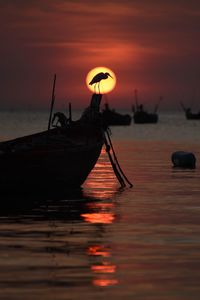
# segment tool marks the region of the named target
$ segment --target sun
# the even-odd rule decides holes
[[[116,84],[116,76],[114,72],[110,69],[106,67],[96,67],[89,71],[86,77],[86,84],[89,90],[93,92],[94,93],[99,93],[99,89],[100,87],[100,93],[103,94],[111,92],[114,88]],[[99,88],[98,87],[98,82],[97,84],[89,85],[94,76],[101,72],[111,74],[106,79],[102,79],[99,84]]]

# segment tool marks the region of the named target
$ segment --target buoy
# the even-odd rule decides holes
[[[172,154],[171,159],[174,165],[174,167],[191,168],[195,168],[196,163],[196,159],[195,155],[191,152],[179,151],[177,151]]]

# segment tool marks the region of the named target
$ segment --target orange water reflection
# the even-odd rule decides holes
[[[114,215],[110,213],[88,213],[80,215],[83,217],[86,222],[93,223],[97,223],[108,224],[112,223],[114,219]]]
[[[111,263],[107,260],[106,259],[111,256],[111,255],[107,248],[103,246],[99,246],[95,245],[89,247],[87,252],[89,253],[87,254],[97,257],[102,257],[102,261],[99,262],[95,264],[91,265],[91,270],[94,275],[94,279],[93,279],[92,283],[94,286],[105,287],[109,286],[116,285],[120,282],[115,278],[116,274],[116,270],[117,268],[115,264]]]
[[[93,285],[103,287],[112,286],[118,284],[118,280],[114,279],[97,279],[93,280]]]
[[[87,254],[97,257],[102,257],[102,261],[98,262],[98,264],[95,264],[91,265],[91,270],[94,275],[94,279],[92,280],[92,284],[95,286],[104,287],[116,285],[119,283],[119,280],[115,278],[116,274],[116,270],[117,268],[115,264],[111,263],[107,260],[106,259],[111,256],[111,255],[107,247],[95,245],[89,247],[87,252],[89,253]]]
[[[91,268],[93,272],[98,273],[114,273],[116,270],[116,266],[114,265],[110,265],[105,262],[101,265],[93,265]]]
[[[112,224],[115,219],[115,215],[111,210],[113,209],[114,205],[113,203],[103,203],[105,202],[98,203],[94,202],[92,203],[88,203],[87,206],[89,211],[90,212],[81,214],[81,216],[84,220],[86,222],[96,224],[94,223],[107,224]]]
[[[87,251],[89,255],[97,256],[108,257],[110,256],[110,254],[108,250],[109,249],[103,246],[95,245],[92,246],[90,246]]]
[[[110,261],[112,258],[111,252],[111,248],[107,245],[96,243],[97,244],[90,245],[87,249],[87,255],[93,260],[90,267],[91,271],[94,276],[92,283],[95,286],[103,287],[112,286],[118,284],[118,279],[116,279],[116,270],[117,268],[115,264]],[[81,215],[85,222],[92,224],[111,224],[115,221],[116,217],[113,211],[115,207],[114,203],[101,201],[103,202],[91,202],[87,204],[88,210],[90,212],[84,213]]]
[[[108,159],[105,149],[102,149],[102,151],[98,161],[84,184],[84,193],[87,198],[87,196],[92,197],[98,199],[108,199],[112,197],[118,190],[118,181],[117,181],[109,160]]]

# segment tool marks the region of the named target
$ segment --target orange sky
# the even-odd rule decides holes
[[[188,104],[197,104],[200,97],[199,83],[200,75],[199,51],[200,47],[200,2],[192,0],[167,0],[130,0],[106,1],[78,0],[74,1],[58,0],[53,1],[45,0],[0,0],[0,36],[1,40],[0,55],[0,64],[1,108],[49,108],[53,78],[54,73],[57,73],[56,102],[59,107],[67,106],[69,101],[72,103],[72,108],[83,108],[88,105],[90,98],[90,93],[85,84],[85,77],[90,69],[102,65],[112,69],[117,77],[117,84],[115,90],[108,94],[108,99],[112,107],[129,109],[133,100],[134,89],[138,88],[140,99],[151,108],[158,100],[161,94],[164,98],[162,109],[179,109],[179,101],[181,100]]]

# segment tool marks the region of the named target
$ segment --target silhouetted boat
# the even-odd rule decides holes
[[[158,114],[154,113],[150,113],[146,111],[145,111],[139,107],[140,108],[136,108],[138,109],[134,111],[134,113],[133,117],[134,123],[140,124],[149,123],[157,123],[158,121]]]
[[[63,114],[60,122],[60,126],[56,125],[53,129],[49,126],[48,130],[30,135],[3,142],[0,143],[0,166],[1,170],[0,177],[0,189],[9,191],[10,189],[23,190],[29,189],[30,191],[41,190],[55,191],[61,187],[65,189],[75,189],[80,187],[84,182],[96,163],[101,152],[102,146],[104,142],[104,133],[102,127],[101,115],[99,112],[99,107],[102,95],[93,94],[90,105],[84,112],[79,120],[75,121],[65,118]],[[64,119],[67,122],[63,123]]]
[[[113,109],[111,110],[108,104],[109,103],[105,103],[105,107],[102,111],[102,115],[103,121],[106,126],[125,126],[130,125],[131,121],[131,116],[128,114],[121,114],[117,112]]]
[[[191,109],[188,108],[186,112],[185,113],[187,119],[190,120],[200,120],[200,112],[198,113],[193,113],[192,114]]]
[[[150,113],[144,110],[143,105],[144,104],[139,104],[138,101],[137,90],[135,90],[135,105],[132,106],[133,116],[134,123],[140,124],[149,123],[157,123],[159,119],[157,112],[160,102],[162,99],[162,97],[161,96],[157,105],[156,105],[153,113]]]
[[[182,102],[180,103],[185,113],[186,119],[191,120],[200,120],[200,112],[196,113],[192,113],[191,108],[186,108]]]

